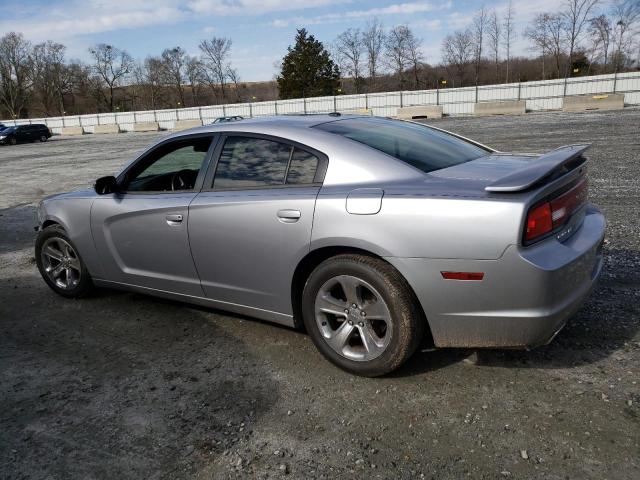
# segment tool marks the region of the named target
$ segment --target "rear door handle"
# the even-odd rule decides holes
[[[277,215],[280,221],[284,223],[294,223],[298,221],[301,217],[301,213],[299,210],[285,209],[277,211]]]
[[[169,214],[165,216],[167,223],[170,225],[175,225],[181,223],[183,219],[183,215],[179,214]]]

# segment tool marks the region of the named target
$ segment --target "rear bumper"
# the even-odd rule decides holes
[[[428,319],[436,347],[480,347],[531,348],[550,342],[572,314],[578,309],[593,287],[602,269],[602,245],[606,224],[603,215],[594,207],[589,206],[580,229],[562,243],[553,237],[526,248],[510,245],[499,260],[476,260],[393,258],[387,258],[403,274],[415,291]],[[485,273],[482,281],[443,280],[440,271],[468,271]]]

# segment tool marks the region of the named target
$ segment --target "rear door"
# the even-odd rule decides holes
[[[222,136],[214,155],[215,160],[205,181],[204,189],[189,206],[189,232],[191,249],[206,296],[217,301],[249,306],[277,313],[291,314],[291,280],[296,265],[309,250],[315,202],[329,160],[323,154],[307,147],[278,138],[257,135],[229,133]]]
[[[164,142],[141,157],[119,177],[120,192],[98,196],[92,207],[91,226],[94,240],[103,268],[105,280],[170,292],[202,297],[203,293],[190,251],[187,226],[189,219],[188,207],[202,184],[207,165],[212,152],[212,134],[186,136]]]
[[[32,126],[30,125],[22,125],[24,126],[19,126],[17,129],[16,136],[17,140],[21,142],[27,142],[32,140],[33,139],[32,130],[31,132]]]

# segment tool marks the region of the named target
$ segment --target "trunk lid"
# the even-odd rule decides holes
[[[562,147],[542,155],[530,154],[512,154],[496,152],[481,158],[444,169],[428,173],[435,180],[450,180],[455,184],[458,180],[477,187],[481,187],[484,191],[492,193],[512,193],[521,192],[549,182],[582,165],[586,161],[582,155],[591,145],[572,145]]]

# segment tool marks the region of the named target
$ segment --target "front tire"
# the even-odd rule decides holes
[[[45,143],[43,142],[47,142],[48,139],[47,136],[43,135],[41,136],[40,137],[40,142]]]
[[[50,288],[63,297],[72,298],[79,298],[87,295],[94,287],[89,273],[75,246],[61,226],[57,225],[52,225],[40,231],[36,240],[35,253],[36,261],[39,272]]]
[[[407,282],[394,267],[380,259],[358,254],[343,254],[326,260],[313,271],[304,288],[302,304],[304,324],[317,348],[326,358],[339,367],[354,374],[372,377],[386,374],[398,368],[413,354],[422,339],[425,323],[422,313]]]

